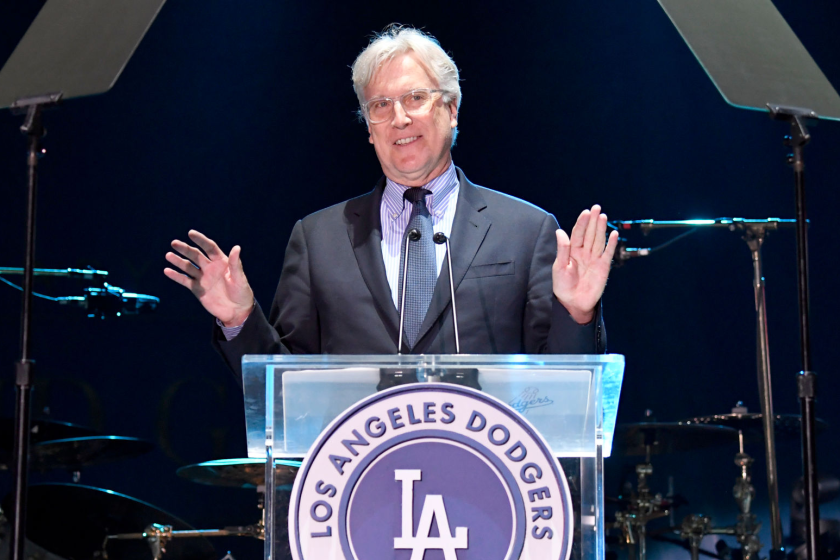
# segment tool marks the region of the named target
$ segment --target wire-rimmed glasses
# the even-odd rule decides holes
[[[412,90],[398,97],[393,98],[383,97],[374,98],[366,102],[364,108],[367,119],[370,124],[376,124],[387,121],[392,119],[395,108],[395,104],[399,102],[405,112],[410,115],[415,115],[427,113],[430,109],[435,99],[435,94],[444,93],[446,90],[422,88]]]

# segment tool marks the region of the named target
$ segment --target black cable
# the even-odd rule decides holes
[[[649,249],[650,252],[658,251],[693,233],[695,233],[699,228],[693,228],[673,238],[658,246]]]
[[[6,284],[19,291],[23,291],[23,288],[9,281],[4,278],[0,277],[0,281]],[[33,292],[34,296],[45,299],[51,301],[59,301],[59,299],[57,298]]]

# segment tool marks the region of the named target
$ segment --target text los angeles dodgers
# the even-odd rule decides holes
[[[532,558],[566,560],[571,544],[571,501],[565,478],[550,451],[532,427],[508,406],[481,393],[464,388],[429,384],[392,389],[361,402],[327,428],[305,461],[293,492],[289,523],[293,554],[297,560],[324,558],[339,551],[346,560],[364,560],[403,550],[414,560],[420,560],[428,550],[440,550],[445,560]]]
[[[364,436],[357,429],[352,430],[353,439],[342,439],[341,443],[347,450],[349,456],[337,455],[328,456],[339,476],[343,476],[345,464],[352,463],[352,457],[358,456],[357,446],[370,446],[370,442],[384,436],[389,429],[396,430],[404,428],[406,424],[435,423],[449,424],[459,420],[453,410],[453,403],[446,402],[441,405],[439,415],[434,402],[425,402],[421,413],[416,413],[412,404],[407,404],[404,411],[399,408],[389,408],[387,422],[376,416],[369,417],[364,424]],[[463,426],[467,430],[478,433],[484,433],[488,442],[495,446],[506,446],[504,454],[513,463],[522,463],[519,470],[521,480],[529,484],[536,484],[543,474],[540,466],[532,462],[523,462],[527,457],[527,449],[520,440],[510,445],[510,432],[502,423],[487,427],[487,420],[480,412],[472,410]],[[539,525],[540,520],[550,520],[554,514],[551,507],[535,506],[530,508],[534,516],[531,532],[535,538],[552,538],[553,532],[550,527]],[[323,522],[330,520],[332,507],[326,500],[320,500],[314,503],[310,514],[314,521]],[[528,491],[529,502],[537,502],[551,496],[548,487],[542,486]],[[335,485],[319,481],[317,492],[321,494],[335,494]],[[328,525],[327,531],[312,536],[329,536],[331,530]],[[405,473],[398,470],[394,478],[402,480],[397,473]]]

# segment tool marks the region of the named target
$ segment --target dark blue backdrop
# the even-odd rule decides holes
[[[727,106],[656,2],[423,2],[409,6],[364,2],[230,2],[183,0],[166,4],[113,90],[102,96],[71,101],[45,117],[49,131],[39,193],[37,264],[44,267],[90,266],[110,270],[112,284],[162,298],[156,315],[103,321],[84,319],[80,312],[36,301],[33,353],[42,387],[35,402],[57,419],[91,424],[110,433],[154,439],[160,449],[143,458],[85,471],[81,481],[142,498],[203,527],[251,523],[258,517],[252,492],[201,487],[175,477],[179,465],[245,454],[241,391],[209,346],[211,320],[188,293],[162,276],[169,241],[193,227],[215,238],[225,250],[238,243],[256,295],[267,306],[277,280],[287,239],[295,219],[370,189],[381,173],[363,126],[354,119],[356,104],[348,68],[372,32],[395,20],[421,27],[436,35],[461,68],[463,101],[455,160],[474,182],[521,197],[551,211],[567,229],[581,209],[600,202],[612,219],[793,216],[793,181],[781,142],[785,127],[760,114]],[[649,407],[660,421],[728,411],[738,399],[757,411],[752,273],[748,249],[735,233],[705,230],[646,260],[637,260],[613,272],[604,302],[611,351],[628,357],[619,421],[638,421]],[[839,311],[833,283],[838,269],[833,228],[838,199],[840,126],[828,122],[813,129],[814,143],[807,148],[814,364],[821,375],[818,415],[840,425],[836,398],[840,384],[833,368],[840,356],[833,322]],[[796,412],[795,374],[799,367],[793,232],[772,234],[765,247],[772,368],[777,412]],[[664,493],[669,476],[692,503],[677,514],[677,522],[690,511],[713,514],[718,524],[732,522],[737,512],[731,498],[734,450],[714,450],[656,459],[653,486]],[[24,140],[17,131],[21,118],[0,112],[0,266],[22,266],[25,192]],[[840,8],[836,3],[775,0],[778,7],[832,83],[840,85],[840,56],[834,44]],[[12,414],[13,361],[18,358],[19,293],[0,285],[0,401],[4,415]],[[0,61],[8,57],[42,3],[13,0],[0,8]],[[779,442],[783,501],[800,472],[798,442]],[[832,430],[820,438],[819,462],[822,472],[838,472],[837,436]],[[608,459],[608,495],[616,495],[632,460]],[[83,283],[39,280],[37,290],[52,295],[78,295]],[[220,551],[258,555],[259,543],[218,541]],[[766,504],[761,447],[754,448],[759,508]],[[34,476],[35,480],[69,480],[67,475]],[[10,487],[9,476],[0,474],[0,491]]]

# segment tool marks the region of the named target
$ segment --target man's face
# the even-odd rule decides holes
[[[396,102],[392,118],[384,122],[368,125],[369,140],[374,146],[384,174],[393,181],[408,186],[422,186],[445,171],[451,162],[450,152],[453,130],[457,125],[457,109],[454,103],[446,105],[437,93],[432,108],[427,114],[407,115],[400,104]],[[412,52],[397,57],[387,63],[376,72],[370,84],[364,90],[366,100],[378,97],[396,98],[412,90],[422,88],[437,89],[438,85],[417,60]]]

